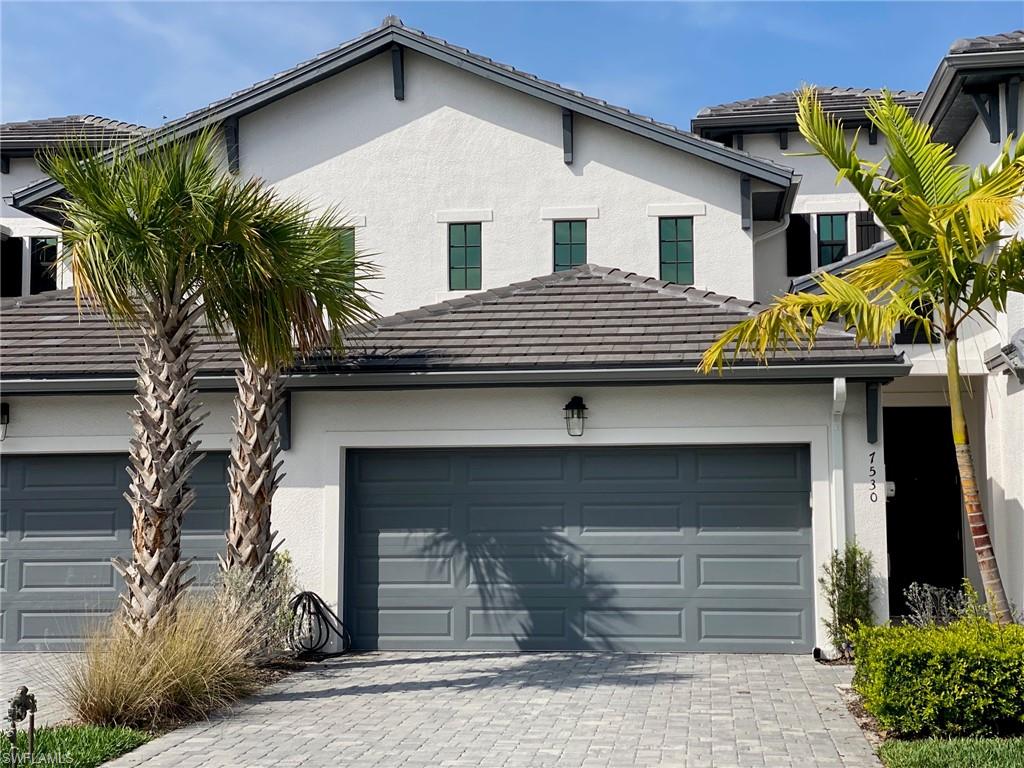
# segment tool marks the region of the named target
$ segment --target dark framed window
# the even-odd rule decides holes
[[[56,265],[58,253],[58,238],[49,237],[45,238],[31,238],[30,294],[35,294],[56,289]]]
[[[806,275],[812,271],[811,256],[811,227],[809,214],[792,214],[786,232],[787,264],[787,276],[793,277]]]
[[[574,220],[570,221],[555,221],[553,225],[554,247],[554,272],[564,271],[586,263],[587,259],[587,245],[586,220]]]
[[[693,219],[689,217],[659,218],[659,243],[660,279],[669,282],[688,285],[693,284],[694,278],[693,251]]]
[[[339,243],[346,254],[354,254],[355,250],[355,229],[352,227],[344,227],[336,230]]]
[[[859,251],[864,250],[880,242],[883,238],[881,227],[875,221],[874,214],[870,211],[859,211],[855,213],[856,233],[856,249]]]
[[[825,266],[843,259],[847,254],[847,214],[822,214],[818,216],[818,230],[817,234],[818,248],[818,266]]]
[[[0,294],[4,297],[16,297],[22,294],[22,280],[23,238],[9,237],[2,241],[2,254],[0,254]]]
[[[448,246],[449,290],[479,290],[481,286],[481,223],[450,223],[448,227]]]

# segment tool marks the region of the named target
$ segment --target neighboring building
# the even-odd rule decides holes
[[[0,257],[0,295],[7,297],[25,296],[63,287],[67,278],[57,269],[58,231],[54,225],[10,206],[11,192],[47,178],[39,166],[40,155],[64,142],[74,142],[89,150],[100,150],[137,136],[146,131],[143,127],[91,115],[72,115],[31,121],[5,123],[0,126],[0,233],[3,242]]]
[[[835,170],[819,157],[807,155],[812,149],[799,133],[796,118],[796,93],[788,92],[703,108],[690,124],[695,133],[791,167],[802,176],[799,192],[791,212],[785,236],[771,239],[757,263],[755,298],[764,302],[786,291],[792,279],[833,263],[882,240],[882,232],[860,195],[845,181],[837,185]],[[848,139],[859,133],[859,153],[871,162],[884,159],[885,141],[871,126],[865,113],[870,99],[881,96],[881,90],[828,87],[816,87],[823,108],[843,121]],[[920,102],[922,93],[899,91],[894,93],[898,101],[914,113]]]
[[[697,136],[545,81],[418,32],[389,17],[382,26],[310,61],[155,130],[153,139],[220,124],[231,171],[266,178],[283,191],[347,209],[357,245],[373,253],[382,270],[377,328],[349,339],[347,358],[310,360],[290,373],[285,478],[275,502],[275,518],[307,586],[341,606],[360,648],[574,648],[804,652],[827,643],[822,621],[828,609],[816,579],[831,550],[854,536],[875,558],[880,587],[875,611],[884,619],[890,608],[889,572],[931,575],[911,551],[888,567],[893,516],[885,514],[888,465],[917,454],[915,441],[941,438],[882,426],[881,398],[890,406],[911,366],[892,348],[859,348],[841,328],[824,332],[812,354],[791,350],[766,367],[742,360],[721,378],[696,375],[693,365],[715,335],[758,308],[753,301],[788,287],[786,232],[798,214],[854,214],[860,202],[824,186],[825,169],[811,160],[796,172],[777,144],[786,116],[770,130]],[[10,411],[3,500],[9,535],[4,642],[8,648],[74,647],[81,625],[112,602],[118,585],[106,560],[127,548],[130,523],[121,496],[133,377],[131,333],[116,336],[101,317],[78,318],[68,290],[10,303],[0,317],[0,379]],[[222,544],[224,451],[228,448],[235,350],[228,341],[207,340],[201,384],[211,414],[201,436],[210,457],[199,478],[203,512],[187,521],[185,548],[207,571]],[[880,235],[833,219],[829,237],[803,243],[837,261]],[[59,186],[46,181],[13,192],[16,209],[41,216]],[[1011,534],[1000,546],[1014,599],[1022,601],[1012,561],[1024,548]],[[569,434],[562,409],[579,395],[587,406],[583,435]],[[775,141],[771,157],[758,157],[749,145]]]

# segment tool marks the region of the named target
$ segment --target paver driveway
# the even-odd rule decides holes
[[[38,709],[35,722],[40,726],[54,724],[70,718],[70,714],[59,694],[60,680],[68,665],[74,660],[76,655],[71,653],[1,653],[0,658],[0,698],[5,714],[8,701],[15,695],[18,687],[25,685],[36,696]]]
[[[296,673],[223,716],[170,733],[109,765],[154,768],[297,766],[511,766],[666,766],[865,767],[878,765],[869,746],[839,698],[834,684],[848,680],[848,670],[817,665],[810,657],[780,656],[564,653],[484,653],[471,652],[387,653],[355,654]]]

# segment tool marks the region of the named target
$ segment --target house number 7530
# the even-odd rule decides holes
[[[869,453],[869,463],[868,474],[870,481],[870,491],[869,498],[872,503],[877,502],[879,498],[878,489],[876,458],[876,452],[873,451]]]

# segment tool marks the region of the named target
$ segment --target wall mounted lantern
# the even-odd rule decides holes
[[[0,403],[0,441],[2,441],[6,438],[8,426],[10,419],[10,408],[9,403]]]
[[[581,396],[576,395],[572,397],[568,403],[564,406],[564,415],[567,431],[570,436],[577,437],[582,436],[584,432],[584,423],[586,419],[586,412],[587,408]]]

